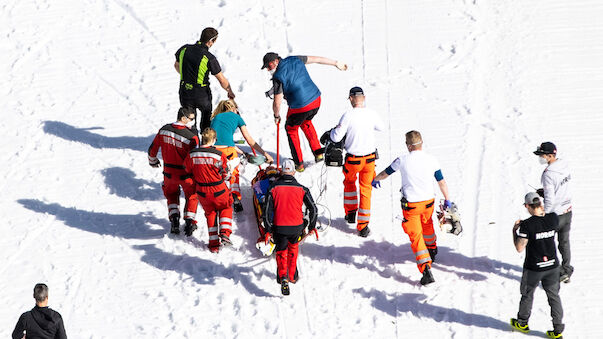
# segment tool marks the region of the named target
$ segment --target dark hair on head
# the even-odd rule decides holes
[[[540,198],[536,197],[537,198],[534,198],[531,204],[528,204],[529,207],[533,209],[537,208],[542,206],[542,202],[541,202]]]
[[[178,112],[177,115],[177,120],[180,120],[181,117],[185,116],[189,117],[188,116],[192,114],[196,115],[196,111],[195,108],[187,107],[181,107]]]
[[[203,44],[208,42],[213,39],[217,38],[218,34],[218,32],[215,28],[209,27],[208,27],[203,30],[199,41]]]
[[[47,284],[39,283],[35,285],[33,292],[33,297],[35,298],[36,302],[41,302],[45,301],[48,297],[48,288]]]

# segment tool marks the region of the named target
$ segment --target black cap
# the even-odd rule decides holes
[[[364,95],[363,89],[357,86],[352,88],[351,88],[349,92],[349,96],[357,96]]]
[[[557,150],[555,145],[551,142],[544,142],[539,146],[538,146],[536,151],[532,152],[536,155],[552,154],[556,154]]]
[[[269,63],[275,60],[280,58],[278,54],[273,52],[269,52],[265,54],[263,58],[263,65],[261,69],[267,68]]]

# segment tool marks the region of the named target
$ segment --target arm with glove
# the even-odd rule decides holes
[[[148,157],[149,165],[152,167],[157,168],[161,166],[159,159],[158,160],[157,156],[160,146],[160,144],[158,139],[159,135],[156,135],[148,150]]]

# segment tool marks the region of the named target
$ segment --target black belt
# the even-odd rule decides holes
[[[196,184],[202,187],[207,187],[216,186],[222,184],[224,182],[223,178],[222,180],[214,182],[208,183],[203,183],[196,181]]]
[[[226,191],[226,189],[222,189],[224,190],[218,191],[213,193],[214,197],[217,197],[225,193]],[[197,194],[202,197],[206,197],[206,193],[198,191],[197,190]]]
[[[185,180],[189,178],[192,178],[192,174],[186,174],[184,175],[180,175],[180,180]],[[164,176],[171,179],[172,178],[172,174],[164,172],[163,171]]]
[[[164,163],[164,167],[176,169],[180,169],[184,170],[186,168],[182,165],[173,165],[175,164]]]
[[[371,156],[375,156],[375,152],[369,154],[360,156],[353,155],[348,153],[347,155],[346,153],[346,162],[350,164],[356,165],[361,164],[361,161],[359,160],[349,160],[347,159],[362,158]],[[376,157],[371,158],[367,159],[366,158],[366,163],[370,163],[375,161]]]

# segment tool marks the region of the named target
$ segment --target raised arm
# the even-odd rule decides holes
[[[346,71],[348,67],[345,63],[331,59],[325,57],[315,56],[307,56],[307,59],[306,64],[310,64],[315,63],[326,65],[331,65],[336,67],[340,70]]]

